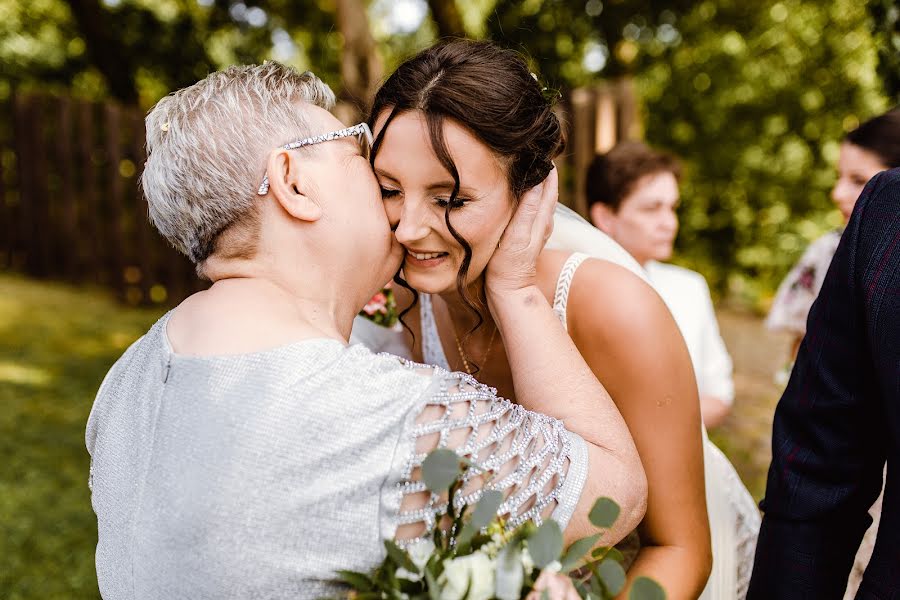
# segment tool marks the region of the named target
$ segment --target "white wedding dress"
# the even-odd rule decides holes
[[[760,514],[754,501],[727,458],[708,438],[703,428],[706,493],[712,540],[713,560],[712,573],[700,600],[744,600],[752,570],[756,539],[760,525]],[[565,327],[566,302],[573,274],[584,259],[589,257],[607,260],[629,269],[650,284],[645,272],[632,256],[613,240],[569,209],[559,205],[556,210],[553,234],[545,247],[573,251],[560,273],[554,300],[554,309]],[[351,341],[362,343],[377,351],[385,351],[409,357],[410,353],[401,333],[378,326],[360,316],[355,322]],[[420,307],[423,362],[451,370],[437,330],[430,295],[420,294]]]

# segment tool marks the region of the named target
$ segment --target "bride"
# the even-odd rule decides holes
[[[370,121],[376,136],[372,160],[395,237],[406,249],[398,298],[407,331],[395,334],[358,319],[354,334],[357,340],[431,364],[473,373],[507,397],[516,398],[524,392],[512,379],[506,347],[508,340],[484,305],[483,272],[523,192],[544,178],[564,143],[560,125],[522,59],[487,42],[453,41],[436,45],[401,65],[376,94]],[[721,479],[704,471],[704,452],[712,472],[732,469],[724,458],[704,450],[696,383],[685,343],[663,302],[647,283],[638,265],[617,245],[572,214],[558,208],[555,234],[537,262],[538,285],[590,367],[609,391],[630,429],[648,476],[649,492],[647,515],[638,530],[639,546],[628,574],[630,581],[642,574],[660,581],[670,598],[697,598],[704,590],[713,563],[704,479],[715,483]],[[710,495],[714,518],[726,530],[740,524],[727,505],[727,491],[712,489]],[[708,597],[735,598],[737,586]]]

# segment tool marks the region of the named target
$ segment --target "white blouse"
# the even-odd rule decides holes
[[[732,361],[720,334],[707,282],[699,273],[674,265],[650,261],[644,267],[652,284],[664,301],[672,314],[685,340],[694,368],[700,395],[716,397],[729,404],[733,402],[734,392]]]

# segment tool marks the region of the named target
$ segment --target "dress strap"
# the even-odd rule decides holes
[[[439,366],[447,370],[451,370],[442,345],[437,327],[433,309],[433,302],[430,294],[423,293],[419,295],[420,327],[420,333],[422,337],[422,346],[423,362],[426,364]]]
[[[567,328],[567,319],[566,315],[568,299],[572,280],[577,269],[589,256],[583,253],[575,252],[570,255],[564,264],[559,275],[554,296],[553,308],[564,328]]]

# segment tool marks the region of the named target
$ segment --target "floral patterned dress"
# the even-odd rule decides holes
[[[835,230],[824,235],[811,243],[798,262],[791,270],[779,286],[765,325],[771,330],[792,332],[801,336],[805,334],[808,313],[822,286],[826,274],[840,240],[842,230]]]

